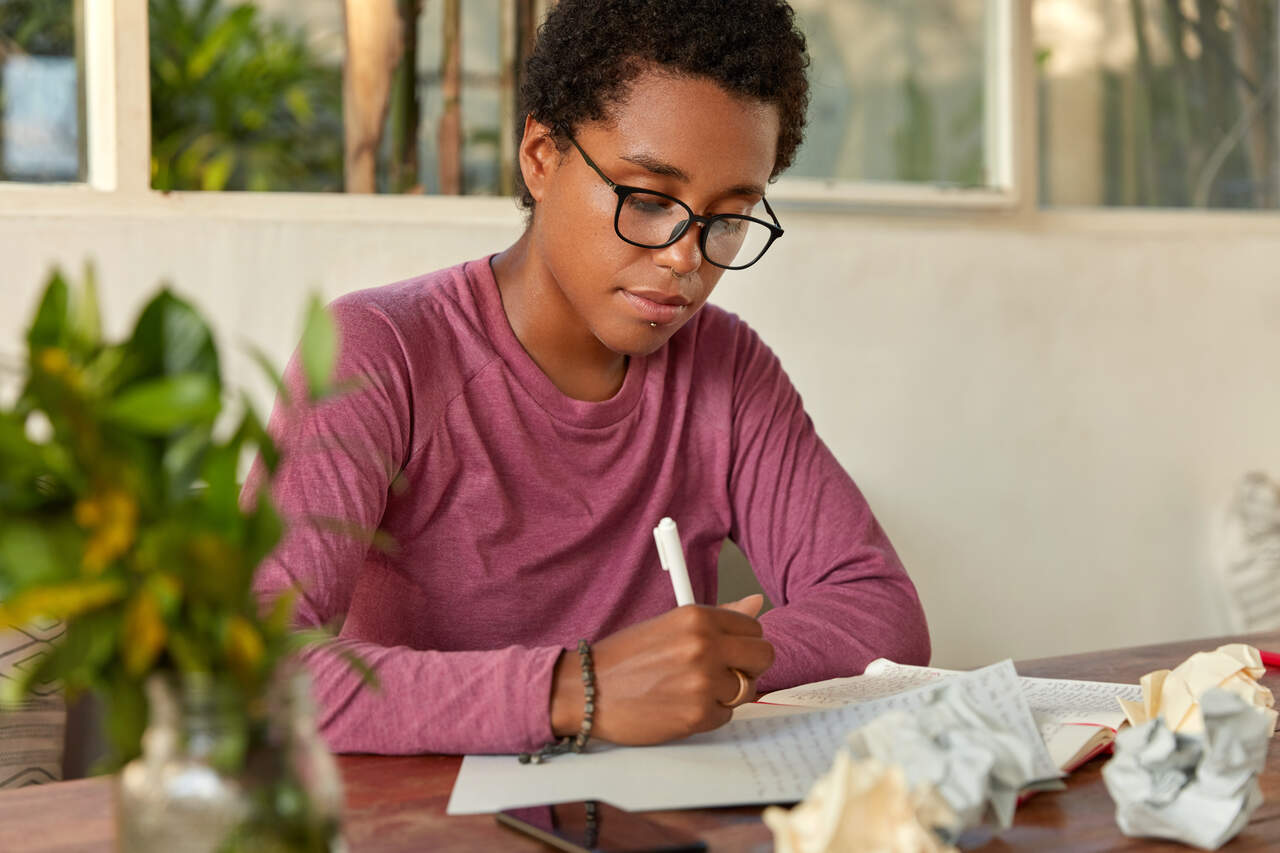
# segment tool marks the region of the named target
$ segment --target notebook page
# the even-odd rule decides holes
[[[1087,726],[1102,726],[1114,731],[1125,719],[1116,697],[1141,700],[1141,690],[1139,686],[1114,683],[1028,677],[1020,677],[1020,683],[1039,730],[1057,766],[1065,767],[1095,734]],[[898,664],[884,659],[878,659],[867,666],[864,675],[827,680],[771,693],[760,698],[760,702],[813,707],[835,707],[854,702],[863,702],[958,675],[958,671]]]
[[[939,683],[855,705],[808,712],[761,715],[733,721],[717,730],[664,746],[631,748],[603,745],[584,755],[561,755],[542,765],[519,765],[512,756],[466,756],[448,806],[448,814],[463,814],[582,799],[601,799],[627,809],[642,810],[792,802],[801,800],[815,780],[827,769],[848,732],[889,710],[911,710],[924,704],[943,685]],[[956,676],[966,699],[1022,737],[1032,751],[1035,776],[1053,779],[1061,775],[1040,738],[1011,662],[1005,662]]]

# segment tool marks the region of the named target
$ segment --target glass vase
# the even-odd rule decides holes
[[[343,793],[335,762],[318,735],[308,679],[300,670],[279,677],[259,703],[247,703],[232,683],[206,675],[154,676],[147,682],[148,724],[142,739],[142,755],[125,766],[117,778],[118,847],[124,853],[234,853],[253,851],[313,851],[323,853],[346,850],[339,833]]]

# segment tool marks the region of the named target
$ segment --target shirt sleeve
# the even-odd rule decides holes
[[[379,309],[340,300],[331,307],[343,342],[336,375],[356,388],[307,410],[277,402],[269,426],[283,457],[270,490],[287,527],[283,539],[255,576],[255,592],[264,606],[289,588],[296,589],[295,625],[339,627],[338,646],[314,650],[304,658],[313,679],[322,735],[334,751],[390,754],[512,752],[536,749],[552,738],[549,703],[554,669],[561,647],[514,647],[482,651],[441,651],[377,645],[341,631],[366,559],[377,559],[379,525],[413,442],[411,362],[399,330]],[[256,460],[245,485],[243,501],[253,501],[266,479],[262,459]],[[371,687],[336,648],[358,655],[376,675],[378,687]],[[285,374],[291,399],[302,399],[303,381],[296,357]]]
[[[733,458],[729,483],[732,514],[731,538],[742,548],[775,608],[761,616],[765,637],[775,646],[775,663],[756,685],[760,693],[804,683],[860,673],[877,656],[908,664],[927,664],[931,653],[926,619],[915,588],[890,542],[857,486],[817,435],[799,396],[773,352],[739,320],[734,333],[732,424]]]

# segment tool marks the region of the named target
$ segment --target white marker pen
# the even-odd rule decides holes
[[[669,517],[664,517],[653,531],[662,568],[669,573],[678,606],[682,606],[696,603],[689,578],[676,523]]]

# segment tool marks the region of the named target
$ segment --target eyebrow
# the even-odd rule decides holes
[[[650,155],[642,153],[625,153],[618,156],[623,160],[638,166],[656,175],[672,177],[683,183],[689,183],[690,179],[684,171],[675,166]],[[764,188],[755,184],[741,184],[730,188],[724,195],[749,196],[764,196]]]

